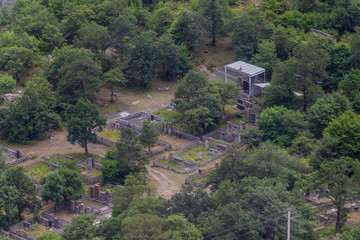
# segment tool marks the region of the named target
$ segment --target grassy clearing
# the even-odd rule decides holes
[[[97,100],[100,102],[96,104],[100,107],[100,111],[102,115],[103,115],[115,112],[124,111],[132,113],[149,109],[153,111],[159,110],[165,108],[174,97],[174,90],[177,83],[176,81],[163,81],[157,78],[154,78],[151,85],[150,89],[146,90],[130,88],[120,88],[115,91],[119,92],[123,95],[118,99],[116,99],[114,103],[110,103],[110,91],[106,89],[102,89],[97,95]],[[157,87],[169,86],[169,90],[165,91],[161,91],[157,89]]]
[[[90,153],[89,152],[87,156],[85,153],[80,153],[76,152],[78,153],[66,153],[66,155],[73,157],[73,158],[81,160],[85,160],[89,158],[94,158],[95,161],[98,162],[102,163],[103,160],[102,157],[96,154]]]
[[[193,54],[193,58],[196,65],[205,65],[207,70],[212,71],[216,67],[220,67],[235,61],[236,57],[236,53],[234,49],[233,50],[233,45],[230,37],[225,38],[218,38],[215,48],[210,46],[211,39],[207,38],[202,39],[204,43],[200,43],[196,48]]]
[[[47,177],[49,172],[51,171],[51,167],[49,165],[42,163],[40,163],[36,165],[25,169],[25,174],[38,179],[46,178]]]
[[[186,167],[186,166],[182,164],[180,164],[173,162],[169,162],[169,160],[164,158],[158,161],[160,162],[160,163],[168,165],[174,167],[181,169],[187,168]]]
[[[73,160],[72,160],[64,158],[59,157],[56,157],[49,159],[55,163],[58,163],[60,165],[66,164],[75,161]]]
[[[108,139],[114,142],[116,142],[120,139],[120,135],[121,131],[119,130],[115,130],[107,128],[105,129],[104,130],[100,132],[96,132],[97,135],[104,138]]]
[[[200,162],[206,160],[212,156],[210,153],[209,149],[210,148],[206,149],[204,144],[199,144],[201,145],[197,145],[190,148],[186,151],[180,154],[179,156],[185,159],[187,159],[191,161],[195,161]],[[202,159],[199,159],[199,149],[201,149],[202,157]]]
[[[200,182],[206,184],[208,182],[208,178],[206,177],[202,178],[198,178],[197,176],[193,178],[190,180]]]
[[[182,114],[176,111],[173,111],[168,109],[165,109],[161,110],[154,112],[154,115],[159,116],[165,119],[166,122],[170,122],[181,117],[182,115]]]
[[[94,168],[92,172],[90,173],[87,172],[86,175],[93,177],[101,175],[103,173],[101,171]]]

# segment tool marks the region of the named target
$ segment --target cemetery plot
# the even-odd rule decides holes
[[[212,156],[212,155],[210,152],[209,146],[207,149],[204,144],[200,144],[192,147],[180,154],[178,155],[181,157],[188,160],[192,161],[201,162],[206,160]]]
[[[46,227],[39,224],[33,224],[29,226],[31,227],[29,228],[25,229],[20,229],[16,231],[19,235],[24,235],[30,239],[36,239],[42,236],[47,233],[51,233],[52,231],[47,229]]]
[[[178,118],[182,116],[182,114],[176,111],[171,110],[167,109],[163,109],[165,110],[161,110],[154,112],[154,115],[156,115],[162,118],[167,122],[171,122],[178,119]]]
[[[170,161],[170,160],[166,158],[163,158],[159,160],[160,163],[171,166],[172,167],[178,168],[180,169],[184,169],[188,167],[183,164],[172,161]]]
[[[46,178],[51,170],[51,167],[48,165],[44,163],[41,162],[36,165],[29,167],[25,169],[25,174],[29,176],[37,179],[41,179]]]
[[[96,132],[96,135],[103,138],[107,139],[111,141],[116,142],[120,139],[120,135],[121,131],[119,128],[119,130],[108,128],[106,128],[102,130],[104,131],[98,132]]]
[[[62,210],[57,211],[54,213],[52,214],[57,217],[65,220],[69,222],[73,221],[72,220],[72,217],[75,215],[69,211],[71,210],[66,209],[62,209]]]
[[[178,138],[178,137],[166,134],[162,134],[159,136],[159,140],[161,140],[167,142],[171,144],[171,146],[177,146],[177,145],[179,146],[184,145],[192,141],[189,140],[184,138]]]

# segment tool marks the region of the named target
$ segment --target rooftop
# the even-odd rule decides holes
[[[226,68],[229,69],[246,74],[250,76],[255,76],[265,72],[265,69],[248,63],[240,61],[239,61],[226,65]]]

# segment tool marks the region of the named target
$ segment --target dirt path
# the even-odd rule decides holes
[[[157,195],[162,197],[166,199],[170,199],[172,195],[180,191],[181,187],[185,182],[185,178],[197,172],[196,171],[192,173],[188,174],[180,174],[173,171],[161,168],[152,167],[152,162],[146,166],[149,175],[148,182],[149,185],[155,188]],[[205,170],[216,167],[214,163],[222,161],[219,159],[211,162],[201,167],[204,171]]]

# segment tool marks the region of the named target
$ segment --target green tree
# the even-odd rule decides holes
[[[199,0],[198,3],[201,14],[204,17],[206,25],[206,29],[212,39],[211,46],[216,46],[216,36],[222,35],[222,31],[224,26],[224,15],[223,11],[222,6],[219,0]]]
[[[171,80],[179,74],[183,74],[193,67],[190,61],[189,53],[187,49],[181,46],[177,46],[172,39],[170,35],[165,35],[160,38],[158,43],[161,48],[159,48],[160,53],[159,54],[159,63],[160,69],[159,76],[164,80]]]
[[[53,92],[51,91],[49,83],[45,79],[39,78],[34,78],[27,83],[23,96],[12,104],[10,106],[4,113],[4,115],[0,122],[2,128],[2,132],[6,139],[11,142],[24,143],[34,140],[41,140],[45,138],[45,131],[49,129],[49,124],[53,123],[56,127],[60,127],[60,118],[53,110]]]
[[[177,100],[183,100],[187,102],[191,101],[198,96],[199,92],[206,86],[207,82],[207,80],[205,76],[201,73],[191,70],[184,77],[184,78],[179,81],[177,85],[175,90],[174,95]]]
[[[0,206],[3,210],[0,214],[0,225],[2,229],[8,230],[11,226],[17,222],[18,218],[18,213],[16,205],[16,201],[19,197],[19,195],[20,195],[15,186],[9,186],[6,181],[4,174],[0,173]]]
[[[188,110],[184,112],[183,120],[186,126],[190,129],[191,133],[203,133],[215,124],[211,116],[210,111],[207,107],[200,106],[200,107]]]
[[[62,240],[61,236],[58,235],[53,232],[49,232],[51,233],[46,233],[38,238],[38,240]]]
[[[124,182],[125,178],[128,174],[133,173],[139,172],[143,170],[145,165],[149,160],[147,155],[143,154],[142,151],[143,147],[139,142],[139,136],[137,132],[133,131],[129,128],[123,128],[121,132],[120,140],[116,144],[115,148],[112,149],[107,152],[106,157],[107,159],[102,166],[101,170],[103,174],[103,182],[116,184]]]
[[[356,33],[353,34],[351,38],[350,43],[351,57],[353,64],[356,68],[359,68],[360,66],[360,28],[359,26],[355,28],[356,32]]]
[[[252,63],[258,66],[265,68],[266,72],[266,78],[269,82],[271,80],[272,74],[274,70],[274,66],[280,61],[277,57],[276,50],[276,45],[275,43],[270,41],[264,40],[258,44],[258,49],[256,55],[255,53],[252,59]]]
[[[113,100],[114,91],[116,87],[124,86],[126,83],[127,82],[123,75],[122,70],[119,68],[113,68],[103,74],[104,83],[107,89],[108,88],[111,92],[111,102],[115,102]]]
[[[96,135],[93,131],[94,128],[99,127],[100,132],[106,124],[106,120],[99,116],[99,110],[96,106],[92,104],[87,100],[80,98],[75,105],[70,107],[67,111],[67,125],[68,133],[67,140],[73,144],[76,143],[80,144],[85,150],[85,153],[88,154],[88,150],[87,146],[89,142],[96,143],[97,139]]]
[[[360,115],[357,114],[350,111],[346,111],[336,119],[332,120],[324,131],[324,136],[330,136],[337,139],[339,142],[341,153],[347,156],[354,158],[359,159],[360,153]]]
[[[259,129],[263,131],[265,139],[271,140],[281,144],[284,146],[289,146],[294,138],[307,129],[308,123],[305,119],[306,115],[298,111],[289,110],[281,106],[277,107],[265,109],[261,114],[258,123]]]
[[[16,87],[16,80],[10,76],[6,74],[1,74],[0,77],[0,95],[1,95],[15,91]]]
[[[360,238],[360,228],[358,224],[357,226],[350,231],[346,232],[345,233],[341,235],[341,239],[344,240],[355,240]]]
[[[7,185],[15,188],[17,192],[17,197],[14,202],[17,212],[17,218],[20,222],[21,218],[21,214],[27,209],[32,213],[37,213],[41,208],[41,204],[39,200],[36,195],[36,188],[34,183],[25,175],[25,171],[23,167],[12,167],[5,172],[5,176]]]
[[[36,54],[30,49],[23,47],[11,46],[13,47],[5,47],[0,49],[0,69],[3,70],[8,71],[14,78],[19,79],[19,74],[27,70],[28,70],[28,68],[32,66],[32,64],[36,57]]]
[[[149,156],[150,156],[151,147],[154,147],[158,141],[158,138],[159,134],[156,130],[157,126],[156,125],[152,123],[150,119],[148,119],[143,122],[143,126],[140,132],[140,136],[139,138],[140,142],[143,146],[148,148]]]
[[[81,29],[80,27],[78,34],[79,34],[79,39],[77,44],[82,47],[91,49],[94,52],[98,52],[99,50],[103,52],[107,49],[108,45],[109,45],[110,37],[106,28],[102,26],[101,26],[94,22],[89,22],[91,23],[86,23],[81,25]]]
[[[147,89],[151,86],[151,82],[154,76],[156,68],[157,68],[159,59],[159,47],[155,40],[155,32],[146,32],[142,34],[133,38],[132,43],[133,47],[130,51],[129,61],[125,70],[125,75],[127,79],[130,86],[135,86]]]
[[[317,141],[316,142],[309,158],[309,162],[312,167],[316,170],[320,168],[321,164],[328,162],[333,161],[343,156],[340,149],[339,140],[330,136],[325,135],[323,138]]]
[[[64,202],[68,202],[71,200],[75,200],[81,197],[82,196],[83,186],[83,181],[81,175],[81,171],[80,169],[75,162],[73,162],[68,166],[63,166],[58,169],[59,174],[64,180],[63,193],[62,193],[64,201]]]
[[[178,14],[178,16],[174,22],[173,22],[169,31],[171,33],[174,40],[177,45],[185,44],[189,50],[193,50],[195,48],[195,44],[199,38],[202,33],[202,30],[200,24],[201,24],[200,17],[195,13],[189,11],[185,9],[182,9]]]
[[[199,219],[204,213],[208,216],[207,212],[212,212],[211,197],[204,191],[200,188],[196,188],[191,185],[183,185],[180,191],[172,196],[168,203],[169,208],[172,214],[180,214],[186,217],[189,221],[194,223],[198,223]]]
[[[211,95],[218,99],[222,107],[223,112],[225,115],[225,105],[231,103],[231,100],[233,100],[240,96],[240,92],[235,82],[231,81],[227,82],[225,82],[221,80],[214,80],[208,82],[205,88],[205,91]]]
[[[64,186],[65,182],[58,172],[59,171],[53,171],[55,172],[50,172],[48,176],[44,185],[43,184],[41,195],[44,202],[52,201],[58,204],[62,203],[64,199],[63,196]]]
[[[351,69],[349,73],[344,76],[344,78],[339,84],[340,91],[351,101],[353,101],[355,100],[357,95],[360,91],[360,80],[359,82],[360,76],[360,70],[358,69]]]
[[[331,162],[329,162],[322,164],[319,170],[311,174],[310,178],[308,179],[310,187],[313,189],[314,187],[319,190],[326,189],[326,191],[319,191],[320,196],[325,196],[329,198],[332,206],[333,206],[337,209],[335,231],[337,234],[346,221],[348,208],[345,208],[345,202],[353,199],[358,196],[359,180],[359,162],[347,157],[344,157]]]
[[[78,216],[73,216],[72,223],[66,226],[62,235],[61,234],[62,239],[67,240],[84,240],[93,239],[95,230],[95,226],[93,224],[95,217],[90,215],[80,215]]]
[[[308,105],[312,104],[321,94],[321,88],[317,84],[317,82],[322,81],[325,77],[326,74],[325,69],[329,58],[327,52],[314,44],[312,41],[308,41],[301,44],[294,49],[294,56],[287,61],[277,66],[275,70],[272,85],[266,90],[264,102],[267,106],[280,105],[288,106],[296,109],[296,100],[301,102],[303,111],[306,112]],[[301,93],[300,97],[295,97],[295,91]]]
[[[117,50],[120,56],[121,61],[122,60],[124,59],[124,55],[130,50],[129,38],[133,37],[135,35],[136,25],[136,21],[135,17],[131,14],[127,12],[123,12],[125,13],[119,15],[117,18],[112,21],[109,30],[110,28],[110,34],[112,37],[112,44]]]
[[[258,47],[260,40],[268,39],[272,33],[273,29],[272,25],[270,25],[266,19],[266,15],[257,8],[254,8],[249,10],[247,14],[243,14],[238,17],[234,18],[234,20],[229,23],[233,29],[233,33],[232,38],[237,55],[239,59],[249,60],[255,52]]]
[[[151,17],[148,22],[148,24],[152,30],[156,32],[159,36],[163,35],[171,26],[175,18],[174,13],[170,7],[165,6],[158,9],[153,12]]]
[[[321,137],[323,131],[331,120],[338,117],[344,112],[351,109],[350,103],[348,99],[340,94],[335,92],[317,100],[315,104],[308,110],[307,115],[308,123],[309,121],[310,130],[317,138]]]
[[[124,188],[115,188],[113,195],[113,202],[114,206],[113,211],[113,216],[117,216],[127,210],[132,203],[136,198],[145,198],[153,194],[153,189],[146,185],[144,175],[141,173],[136,173],[134,174],[130,174],[126,176],[124,183]]]
[[[53,53],[54,59],[51,63],[47,71],[47,75],[49,82],[53,84],[57,87],[57,92],[61,95],[63,102],[76,103],[80,97],[91,100],[95,100],[95,92],[99,91],[101,87],[100,70],[100,64],[94,60],[94,54],[87,52],[83,49],[79,49],[67,46],[60,49],[56,49]]]

